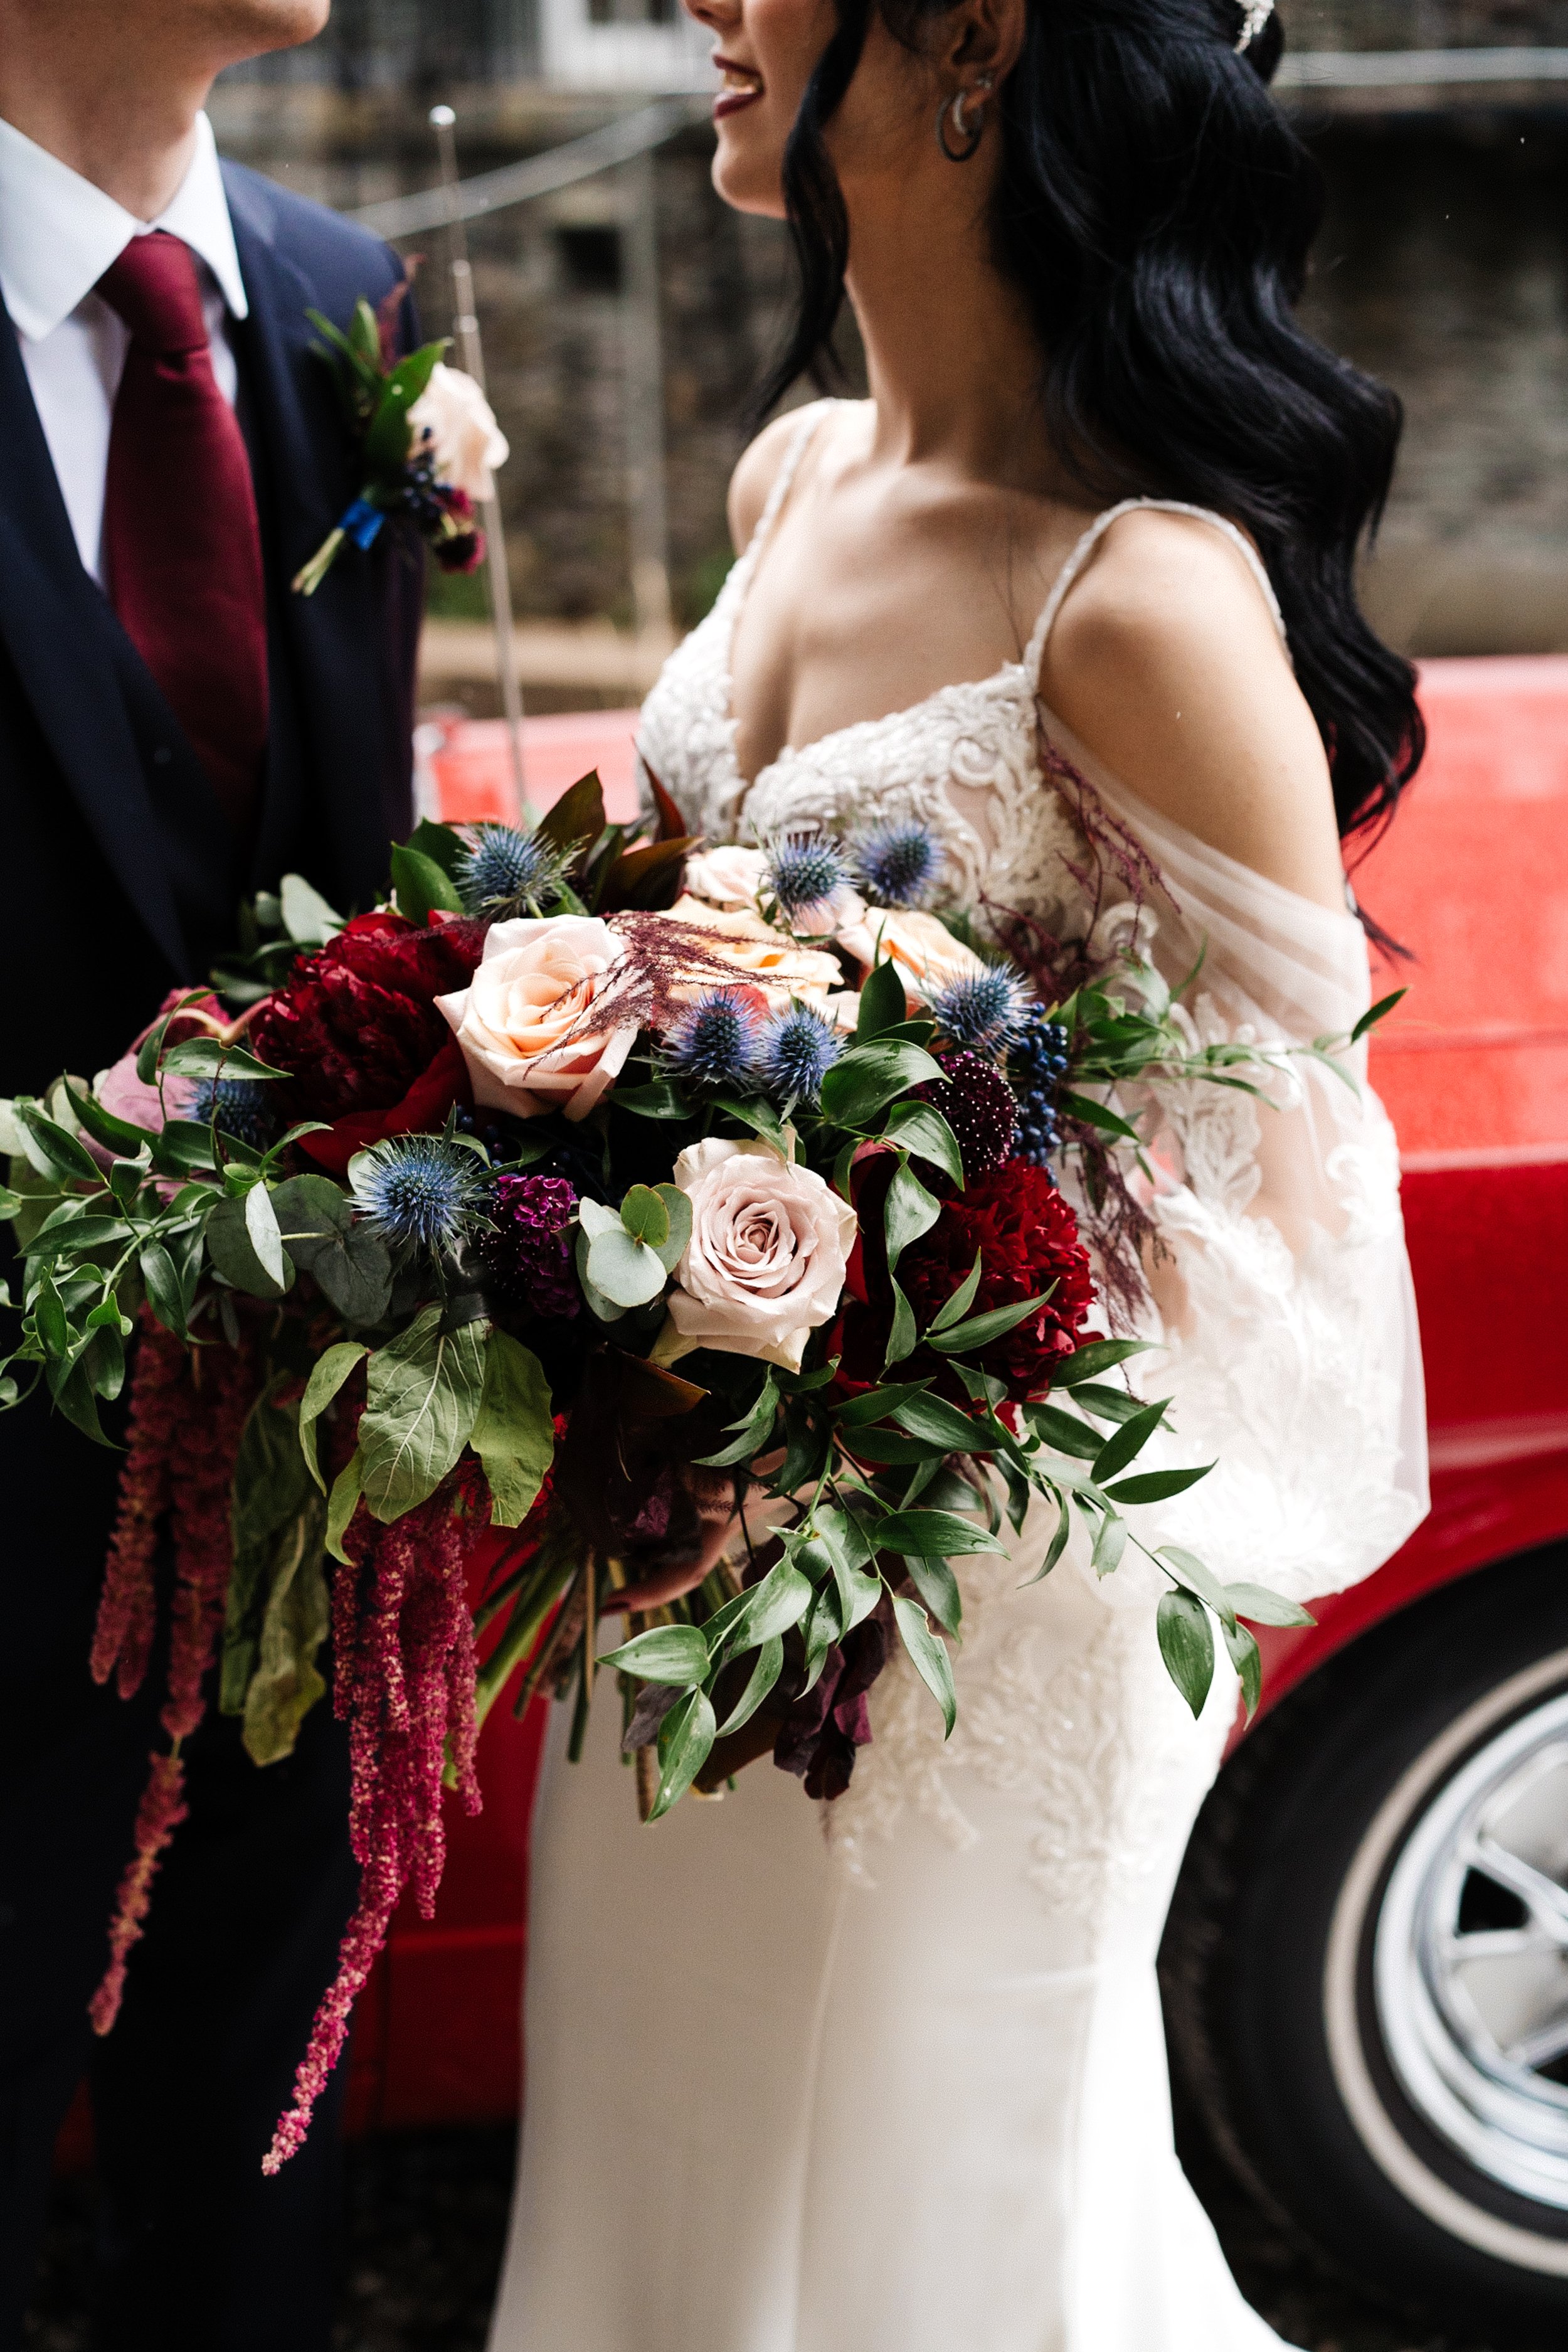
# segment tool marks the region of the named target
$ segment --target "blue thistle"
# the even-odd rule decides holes
[[[1049,1018],[1043,1007],[1037,1004],[1009,1048],[1009,1076],[1018,1097],[1018,1132],[1014,1149],[1017,1155],[1044,1168],[1060,1141],[1059,1092],[1069,1067],[1069,1039],[1065,1027]]]
[[[217,1077],[195,1082],[188,1115],[191,1120],[203,1125],[215,1125],[219,1133],[264,1152],[277,1135],[277,1124],[267,1081]]]
[[[767,884],[783,915],[792,921],[831,900],[849,881],[849,872],[842,850],[837,843],[820,834],[789,835],[765,845]]]
[[[559,901],[570,855],[543,837],[497,822],[472,827],[466,846],[455,863],[454,877],[465,911],[472,916],[497,919],[544,913]]]
[[[390,1137],[357,1155],[350,1165],[349,1179],[357,1209],[369,1229],[392,1246],[454,1247],[478,1220],[489,1175],[484,1161],[470,1150],[425,1134]]]
[[[999,1059],[1023,1031],[1035,1001],[1024,978],[1003,966],[991,966],[980,972],[960,975],[932,996],[929,1009],[940,1033],[955,1045]]]
[[[757,1018],[748,998],[737,989],[716,988],[700,994],[672,1027],[664,1041],[663,1059],[670,1076],[692,1086],[716,1087],[754,1085],[758,1029]]]
[[[824,1075],[842,1052],[842,1039],[834,1027],[815,1010],[795,1003],[768,1024],[760,1039],[757,1057],[758,1074],[766,1091],[779,1101],[816,1102]]]
[[[871,898],[879,905],[894,908],[916,906],[933,886],[942,862],[942,850],[928,829],[914,821],[883,824],[863,835],[853,846],[855,874]]]

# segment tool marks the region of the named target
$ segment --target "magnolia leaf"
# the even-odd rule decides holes
[[[486,1342],[483,1390],[468,1442],[483,1465],[492,1498],[492,1524],[507,1528],[520,1525],[536,1500],[554,1458],[554,1419],[549,1385],[536,1356],[511,1335],[495,1328]]]
[[[1214,1652],[1211,1621],[1202,1603],[1185,1591],[1173,1591],[1161,1595],[1156,1614],[1156,1632],[1161,1653],[1171,1678],[1196,1717],[1201,1714],[1213,1679]]]
[[[678,1700],[665,1716],[661,1726],[657,1746],[661,1772],[659,1787],[649,1817],[650,1822],[662,1818],[686,1791],[711,1751],[717,1730],[712,1704],[704,1691],[695,1688]]]
[[[327,1489],[319,1465],[316,1423],[324,1409],[331,1402],[354,1368],[369,1352],[361,1343],[344,1341],[330,1347],[314,1366],[298,1410],[298,1441],[309,1475],[323,1495]]]
[[[484,1389],[487,1326],[477,1320],[444,1333],[440,1308],[425,1307],[408,1328],[370,1357],[367,1369],[367,1406],[359,1429],[363,1496],[373,1516],[388,1523],[428,1498],[458,1460],[474,1427]]]
[[[956,1701],[950,1657],[942,1641],[933,1633],[925,1610],[916,1602],[896,1593],[893,1598],[893,1607],[901,1640],[917,1671],[936,1699],[943,1712],[946,1736],[950,1736],[956,1719]]]
[[[597,1660],[598,1665],[610,1666],[644,1681],[686,1688],[695,1687],[706,1678],[710,1664],[706,1641],[701,1629],[689,1623],[674,1623],[647,1630]]]

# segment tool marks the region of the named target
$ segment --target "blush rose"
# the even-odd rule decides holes
[[[674,1181],[691,1201],[693,1227],[667,1305],[674,1334],[657,1351],[665,1362],[701,1346],[799,1369],[810,1331],[829,1322],[837,1311],[857,1230],[855,1213],[812,1170],[786,1164],[767,1143],[710,1138],[684,1150],[675,1162]]]
[[[473,376],[437,362],[425,390],[407,412],[416,447],[422,433],[431,434],[431,457],[436,478],[459,489],[477,504],[493,493],[493,471],[507,460],[510,448],[483,393]]]
[[[527,1118],[559,1109],[570,1120],[580,1120],[598,1103],[621,1070],[639,1031],[635,1020],[596,1029],[589,1017],[619,958],[620,946],[609,924],[596,918],[562,916],[499,921],[487,933],[482,958],[468,989],[436,999],[437,1006],[453,1029],[471,1078],[476,1102]]]

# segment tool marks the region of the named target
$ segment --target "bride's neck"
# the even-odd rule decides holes
[[[956,189],[947,204],[931,204],[929,184],[851,205],[851,260],[846,281],[865,351],[870,392],[877,405],[876,453],[893,462],[947,461],[972,478],[1047,489],[1057,475],[1040,418],[1040,354],[1022,294],[998,270],[990,254],[985,188]]]

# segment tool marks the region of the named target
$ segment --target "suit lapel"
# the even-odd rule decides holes
[[[387,824],[376,781],[395,760],[390,745],[401,699],[393,690],[379,567],[400,560],[396,546],[378,546],[369,558],[348,550],[313,597],[296,596],[286,584],[317,548],[359,488],[354,448],[306,311],[327,307],[308,277],[277,247],[265,190],[252,177],[225,172],[239,261],[252,307],[244,340],[272,496],[273,542],[280,580],[278,622],[295,687],[300,753],[299,772],[292,782],[274,772],[257,853],[257,872],[269,873],[302,840],[322,845],[336,886],[349,900],[368,903],[383,883]]]
[[[0,631],[47,740],[111,867],[177,974],[188,971],[187,943],[141,756],[116,667],[113,616],[80,562],[12,322],[0,302]]]

